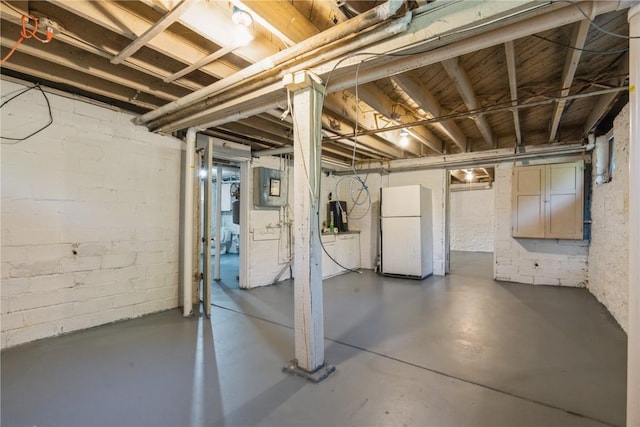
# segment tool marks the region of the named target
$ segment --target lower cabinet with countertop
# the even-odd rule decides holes
[[[346,271],[344,268],[338,265],[327,256],[327,253],[332,257],[345,268],[354,269],[360,268],[360,239],[359,231],[350,231],[335,234],[333,233],[323,233],[321,237],[323,245],[325,249],[322,254],[322,277],[325,278],[331,277]]]

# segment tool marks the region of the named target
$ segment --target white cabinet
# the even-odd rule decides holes
[[[584,167],[582,161],[578,162],[520,167],[514,168],[513,176],[512,207],[512,237],[575,239],[583,239],[583,179]]]
[[[328,257],[327,253],[343,266],[350,269],[360,268],[360,242],[358,233],[345,233],[334,235],[323,235],[322,240],[325,250],[322,254],[322,277],[327,278],[347,271]]]
[[[336,236],[336,259],[345,267],[351,269],[360,268],[360,253],[359,234],[344,234]],[[343,270],[339,267],[341,271]]]
[[[336,235],[324,235],[321,237],[324,248],[322,252],[322,278],[337,275],[339,267],[332,261],[330,257],[336,258]]]

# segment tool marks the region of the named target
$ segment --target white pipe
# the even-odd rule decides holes
[[[282,147],[273,149],[269,149],[257,151],[252,153],[252,157],[259,157],[272,155],[287,154],[293,153],[295,147],[291,146],[284,146],[286,147]]]
[[[217,171],[216,178],[216,226],[215,265],[214,280],[220,280],[220,274],[221,236],[221,223],[222,219],[221,212],[222,186],[222,168],[219,166],[217,166],[216,171]]]
[[[630,36],[635,37],[629,40],[629,90],[630,118],[629,129],[630,133],[629,144],[629,249],[628,329],[627,386],[627,426],[640,426],[640,278],[640,38],[640,4],[636,3],[628,12],[629,30]]]
[[[439,169],[445,167],[457,167],[476,166],[479,164],[485,164],[519,160],[576,154],[593,150],[595,146],[594,144],[583,145],[563,146],[553,149],[538,149],[534,147],[525,147],[525,150],[531,150],[521,153],[514,153],[512,149],[503,149],[485,152],[471,153],[464,153],[457,155],[433,157],[417,159],[392,161],[390,166],[386,163],[381,162],[379,167],[371,167],[364,169],[357,169],[358,173],[382,172],[387,173],[401,172],[434,169]],[[353,174],[353,170],[334,172],[334,175],[348,175]],[[399,166],[392,166],[395,164]]]
[[[390,18],[403,4],[405,0],[388,0],[387,2],[356,17],[337,25],[298,44],[275,54],[221,80],[150,112],[135,119],[136,124],[145,124],[163,115],[174,112],[180,108],[227,89],[266,70],[270,70],[294,58],[310,51],[346,37],[372,25]]]
[[[183,250],[183,316],[191,316],[193,312],[192,302],[193,298],[193,255],[192,251],[193,245],[193,231],[194,199],[193,190],[195,169],[195,158],[196,130],[193,128],[189,128],[186,137],[186,149],[184,167],[184,214],[183,223],[184,227]]]

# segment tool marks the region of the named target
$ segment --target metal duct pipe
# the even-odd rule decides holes
[[[186,149],[184,165],[184,213],[183,222],[184,228],[183,233],[183,316],[192,316],[193,305],[192,303],[193,297],[193,279],[192,275],[193,267],[193,243],[194,199],[193,195],[194,175],[196,171],[195,162],[196,128],[189,128],[186,137]]]
[[[380,167],[376,168],[371,167],[364,169],[357,169],[357,173],[371,173],[382,172],[387,173],[404,172],[454,167],[458,168],[463,167],[475,166],[481,163],[492,163],[523,160],[527,159],[576,154],[593,150],[594,144],[576,146],[564,147],[557,149],[537,150],[527,153],[500,153],[478,154],[474,156],[465,155],[461,155],[462,159],[458,160],[446,160],[444,156],[431,162],[431,159],[423,164],[416,164],[416,161],[412,161],[409,165],[393,167],[382,168],[382,162]],[[333,172],[336,175],[353,175],[353,170]],[[454,156],[446,156],[450,158]]]
[[[295,147],[291,146],[288,146],[284,147],[257,151],[252,153],[252,157],[260,157],[272,155],[287,154],[293,153]]]
[[[137,124],[145,124],[163,115],[174,112],[178,109],[199,101],[204,98],[231,88],[235,85],[264,71],[269,70],[282,64],[289,60],[312,50],[341,39],[370,26],[388,19],[395,14],[404,3],[404,0],[389,0],[383,4],[374,8],[363,14],[337,25],[302,42],[256,63],[230,76],[143,115],[133,120]]]
[[[185,126],[178,124],[188,120],[192,122],[199,117],[205,116],[210,109],[222,103],[265,88],[282,88],[282,80],[286,74],[312,68],[329,61],[336,60],[331,63],[337,63],[339,57],[393,36],[406,30],[411,20],[412,14],[408,11],[403,17],[396,19],[385,25],[380,26],[339,46],[327,50],[328,45],[313,51],[307,52],[306,57],[296,59],[296,61],[302,60],[287,68],[276,72],[269,70],[265,73],[271,74],[259,79],[260,75],[255,76],[249,84],[236,85],[234,91],[230,88],[220,95],[214,98],[210,97],[205,98],[196,103],[167,114],[162,117],[150,121],[146,124],[152,131],[169,132],[181,129]],[[330,73],[330,68],[319,66],[316,71]]]

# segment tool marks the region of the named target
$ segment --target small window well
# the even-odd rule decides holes
[[[495,167],[485,167],[481,168],[475,167],[470,167],[468,168],[450,170],[450,191],[461,191],[478,190],[491,189],[495,174]]]

